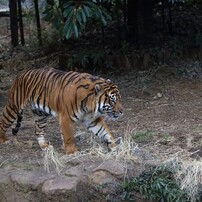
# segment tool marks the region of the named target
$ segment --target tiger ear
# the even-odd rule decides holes
[[[113,82],[109,79],[107,79],[106,82],[110,84],[111,83]]]
[[[98,94],[101,89],[101,88],[100,84],[96,84],[95,87],[95,94]]]

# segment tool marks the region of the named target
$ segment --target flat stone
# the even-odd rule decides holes
[[[52,178],[55,176],[47,173],[41,168],[42,169],[36,169],[31,171],[21,170],[17,170],[13,171],[11,175],[11,179],[13,182],[23,186],[23,185],[30,186],[31,186],[32,189],[37,189],[38,186],[48,179]]]
[[[92,171],[95,172],[102,170],[109,172],[110,174],[115,176],[118,177],[122,177],[125,173],[124,165],[121,163],[120,163],[113,159],[109,159],[111,160],[107,160],[102,163]]]
[[[0,184],[5,184],[9,182],[8,173],[9,172],[3,169],[0,169],[0,177],[1,175],[0,180]]]
[[[79,181],[77,177],[60,176],[59,177],[52,179],[48,180],[43,184],[42,188],[42,192],[48,194],[53,194],[58,191],[63,192],[72,191],[76,191],[77,186]]]
[[[93,173],[90,176],[89,174],[89,179],[91,183],[98,185],[100,185],[112,183],[116,183],[117,179],[117,178],[111,175],[107,172],[102,170],[98,170],[100,171],[97,171]]]
[[[65,175],[70,177],[75,176],[79,178],[82,176],[82,167],[80,166],[75,166],[77,167],[71,167],[69,168],[65,171]]]

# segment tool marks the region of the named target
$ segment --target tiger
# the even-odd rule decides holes
[[[4,143],[8,141],[6,134],[7,129],[16,121],[16,125],[12,130],[13,135],[17,134],[21,125],[24,108],[29,104],[34,115],[35,129],[36,138],[41,149],[46,150],[50,143],[45,139],[44,128],[46,127],[48,118],[54,115],[59,123],[60,132],[63,140],[63,144],[66,154],[72,154],[78,151],[74,143],[73,124],[76,122],[80,122],[91,132],[103,140],[106,144],[109,151],[116,147],[117,143],[105,121],[105,116],[115,120],[123,115],[123,106],[121,100],[121,96],[117,86],[110,79],[106,79],[86,73],[81,73],[73,71],[67,72],[52,68],[45,67],[45,68],[25,70],[20,75],[19,73],[11,86],[7,102],[4,108],[3,107],[2,119],[0,123],[0,143]]]

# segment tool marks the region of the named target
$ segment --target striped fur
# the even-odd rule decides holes
[[[12,130],[13,134],[17,134],[21,124],[23,114],[23,110],[27,104],[30,104],[35,117],[36,134],[39,144],[42,149],[47,149],[48,143],[44,137],[44,127],[46,126],[47,120],[50,116],[54,116],[58,119],[64,143],[65,149],[68,154],[73,153],[76,151],[72,129],[72,123],[80,121],[85,125],[87,129],[105,141],[109,146],[109,148],[116,146],[112,135],[102,116],[103,115],[107,114],[110,118],[115,119],[121,116],[123,111],[123,108],[120,101],[120,95],[117,86],[113,84],[110,80],[106,80],[86,73],[81,73],[70,71],[70,73],[48,68],[41,69],[29,70],[17,76],[10,90],[8,101],[3,110],[3,116],[0,125],[0,143],[4,143],[7,139],[5,135],[6,131],[13,123],[17,119],[16,127]]]

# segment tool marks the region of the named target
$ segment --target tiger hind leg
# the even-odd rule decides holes
[[[49,118],[49,115],[45,114],[42,112],[38,110],[32,110],[33,114],[34,112],[35,124],[35,132],[37,139],[39,145],[42,150],[46,150],[49,145],[48,140],[47,142],[44,136],[44,128],[46,127],[48,118]]]
[[[5,135],[8,128],[11,126],[18,116],[19,112],[15,106],[14,107],[9,104],[8,104],[4,107],[3,112],[2,121],[0,123],[0,144],[6,142],[8,140]],[[19,130],[20,124],[17,125],[19,126],[18,128]]]
[[[0,144],[2,144],[6,142],[7,140],[8,142],[8,138],[6,138],[5,134],[6,130],[5,132],[2,126],[2,123],[0,123]]]
[[[12,134],[15,135],[17,134],[21,125],[23,114],[23,110],[21,110],[17,115],[17,120],[16,127],[12,129]]]

